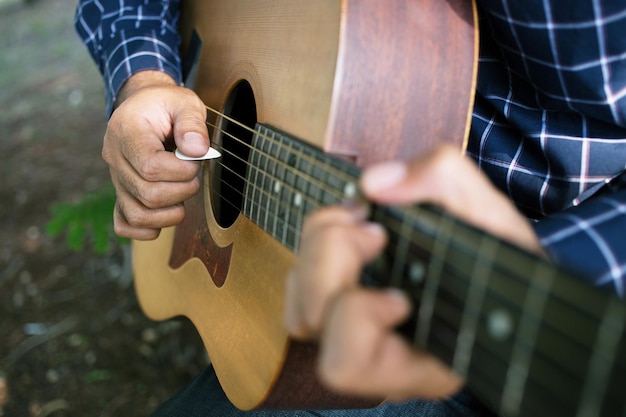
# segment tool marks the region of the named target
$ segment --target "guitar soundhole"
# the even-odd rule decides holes
[[[256,104],[252,88],[248,82],[242,80],[232,90],[225,104],[224,114],[237,122],[235,122],[222,118],[213,136],[217,147],[222,151],[222,158],[211,162],[211,198],[215,219],[221,227],[229,227],[235,221],[243,206],[249,154],[257,119]]]

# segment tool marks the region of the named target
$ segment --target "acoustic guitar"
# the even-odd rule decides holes
[[[377,401],[348,398],[327,390],[315,378],[316,345],[291,340],[282,325],[284,281],[297,256],[302,220],[309,211],[356,196],[359,168],[383,159],[412,158],[447,139],[463,151],[469,128],[477,68],[478,41],[475,4],[462,0],[224,0],[184,2],[181,26],[184,50],[192,63],[189,82],[210,109],[207,120],[213,145],[223,153],[221,158],[201,165],[202,192],[186,203],[186,219],[177,227],[164,229],[154,242],[133,242],[135,284],[141,307],[150,318],[160,320],[186,315],[199,331],[225,393],[238,409],[368,407]],[[364,285],[402,287],[414,299],[415,317],[400,330],[418,346],[436,354],[466,379],[470,388],[505,416],[626,416],[626,350],[624,302],[590,287],[551,264],[461,222],[430,206],[405,207],[372,207],[373,219],[387,226],[390,242],[382,257],[363,272]]]

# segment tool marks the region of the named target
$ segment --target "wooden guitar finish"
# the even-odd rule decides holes
[[[445,141],[456,144],[461,152],[468,131],[477,66],[476,14],[473,3],[467,0],[219,0],[184,2],[182,26],[183,45],[188,45],[192,29],[198,32],[203,44],[194,89],[208,106],[237,118],[242,114],[246,124],[270,126],[329,154],[338,155],[361,166],[385,159],[414,157]],[[369,405],[329,393],[314,380],[315,346],[290,341],[282,325],[284,280],[297,252],[279,241],[237,210],[226,222],[213,212],[217,202],[209,187],[215,169],[206,163],[203,172],[204,191],[186,205],[186,219],[180,226],[164,230],[155,242],[133,242],[136,291],[143,309],[152,319],[161,320],[181,315],[188,317],[199,331],[223,388],[233,405],[245,410],[261,407],[280,408],[319,408]],[[223,146],[227,139],[216,129],[209,132],[214,144]],[[207,119],[209,126],[225,126],[222,119],[211,113]],[[248,91],[243,108],[235,96],[242,91]]]

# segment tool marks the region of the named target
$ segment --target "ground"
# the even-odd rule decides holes
[[[85,195],[103,188],[109,183],[108,170],[100,156],[101,142],[105,127],[103,90],[99,74],[73,29],[74,0],[0,0],[0,152],[0,387],[0,416],[22,417],[103,416],[145,416],[205,366],[206,358],[198,337],[190,324],[181,320],[155,324],[143,316],[136,301],[124,256],[125,244],[117,244],[104,255],[97,254],[88,243],[82,252],[70,251],[63,235],[52,238],[45,233],[45,225],[51,219],[50,208],[57,203],[78,201]]]

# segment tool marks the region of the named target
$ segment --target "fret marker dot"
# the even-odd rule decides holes
[[[505,310],[501,309],[497,309],[490,312],[488,318],[487,329],[491,337],[498,341],[502,341],[508,338],[512,334],[513,330],[513,320],[509,312]]]
[[[302,206],[303,200],[302,194],[298,193],[297,192],[294,196],[294,205],[298,207]]]
[[[347,182],[344,188],[344,196],[348,198],[350,198],[355,197],[357,193],[357,188],[354,182]]]
[[[408,272],[411,283],[416,284],[420,284],[424,281],[425,275],[425,268],[423,262],[414,262],[409,266],[409,270]]]
[[[278,194],[281,190],[282,187],[280,182],[275,180],[273,188],[274,193]]]

